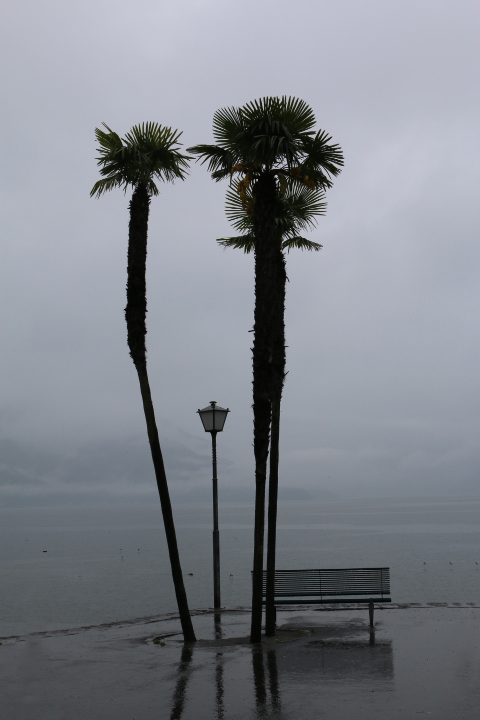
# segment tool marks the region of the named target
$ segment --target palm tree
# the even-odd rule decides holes
[[[238,173],[242,178],[236,186],[247,213],[252,216],[255,260],[255,296],[253,362],[253,390],[255,481],[256,487],[251,632],[250,642],[261,642],[263,564],[266,478],[272,411],[272,388],[283,382],[284,363],[275,351],[272,327],[278,326],[278,298],[274,300],[284,265],[281,234],[276,223],[278,199],[289,178],[310,189],[331,187],[331,177],[337,176],[344,161],[339,145],[328,144],[331,139],[324,131],[314,132],[315,118],[312,110],[304,101],[294,98],[267,97],[249,103],[239,108],[224,108],[214,113],[213,132],[217,145],[198,145],[188,150],[198,155],[202,163],[207,162],[212,178],[218,181]]]
[[[129,186],[133,186],[133,194],[129,206],[130,211],[127,280],[127,304],[125,311],[129,351],[138,375],[149,440],[163,516],[175,590],[184,639],[188,643],[196,640],[188,605],[179,556],[175,529],[167,481],[154,412],[147,371],[145,338],[146,332],[146,266],[148,223],[151,196],[159,193],[155,180],[170,181],[185,178],[188,167],[188,157],[178,152],[180,132],[152,123],[137,125],[122,139],[103,122],[106,131],[96,128],[95,133],[99,145],[97,162],[102,178],[93,185],[90,195],[100,197],[106,192],[118,187],[126,191]]]
[[[276,223],[282,239],[282,263],[277,276],[278,284],[275,294],[275,309],[276,319],[272,331],[272,342],[278,366],[283,362],[283,374],[271,389],[271,405],[272,409],[268,511],[266,604],[266,616],[265,631],[267,636],[275,635],[275,609],[274,602],[275,586],[276,530],[278,489],[280,417],[281,400],[285,375],[285,327],[284,322],[286,277],[284,252],[295,248],[312,251],[319,251],[323,246],[298,235],[300,231],[313,228],[316,224],[316,217],[326,213],[325,190],[307,188],[295,181],[289,180],[287,186],[282,188],[278,199]],[[241,249],[248,254],[254,250],[254,240],[252,219],[243,206],[251,201],[251,190],[247,190],[247,202],[242,203],[236,183],[233,189],[227,192],[226,213],[234,228],[243,233],[239,236],[219,239],[217,242],[224,247]]]

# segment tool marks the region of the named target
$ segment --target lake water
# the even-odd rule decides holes
[[[175,612],[176,607],[159,503],[147,506],[91,507],[43,509],[8,509],[0,512],[0,636],[97,624]],[[325,502],[284,502],[279,509],[277,540],[277,568],[390,566],[392,602],[442,602],[455,603],[480,602],[480,535],[480,498],[444,498],[433,500],[360,500]],[[191,610],[213,606],[212,557],[212,511],[209,504],[177,504],[174,509],[182,567]],[[220,506],[221,575],[222,606],[250,606],[253,535],[253,507],[234,503]]]

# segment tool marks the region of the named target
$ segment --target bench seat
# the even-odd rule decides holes
[[[311,569],[295,570],[275,570],[275,607],[282,605],[313,604],[350,604],[365,603],[369,605],[370,624],[373,628],[373,611],[374,603],[382,603],[391,602],[390,591],[390,568],[376,568]],[[263,584],[263,605],[266,601],[266,571],[264,571]]]

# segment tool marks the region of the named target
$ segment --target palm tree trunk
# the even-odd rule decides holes
[[[185,589],[177,544],[176,534],[167,481],[151,396],[146,366],[137,369],[147,427],[148,435],[161,505],[170,560],[175,591],[183,634],[185,642],[195,642],[196,639],[192,623]]]
[[[254,189],[255,204],[254,217],[255,245],[255,303],[253,361],[253,396],[255,475],[256,490],[255,505],[254,549],[252,591],[252,609],[250,643],[261,642],[265,505],[268,451],[271,420],[271,376],[273,355],[272,338],[272,294],[274,290],[275,262],[275,247],[278,240],[275,228],[276,185],[273,176],[265,175],[258,180]]]
[[[273,299],[274,307],[274,315],[272,327],[273,345],[273,366],[271,395],[272,417],[270,451],[270,465],[268,511],[266,598],[266,611],[265,634],[272,637],[275,633],[275,607],[274,603],[275,587],[276,541],[277,506],[278,494],[279,462],[280,412],[282,394],[285,375],[285,299],[286,277],[285,258],[283,253],[279,247],[276,253],[276,264],[275,291]]]
[[[146,266],[148,222],[150,199],[145,185],[138,185],[134,191],[130,205],[130,212],[127,284],[127,304],[125,312],[130,353],[138,374],[148,434],[162,511],[175,591],[183,634],[185,642],[195,642],[196,640],[188,605],[181,567],[174,523],[168,487],[150,390],[147,371],[145,339],[146,331]]]
[[[272,403],[272,416],[270,458],[269,491],[268,498],[268,520],[267,543],[266,588],[266,609],[265,632],[266,636],[274,636],[276,623],[274,599],[275,593],[276,538],[277,507],[278,493],[279,449],[280,414],[280,397],[275,397]]]

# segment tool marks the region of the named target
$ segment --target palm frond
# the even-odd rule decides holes
[[[113,177],[102,179],[97,181],[90,192],[90,197],[96,196],[99,197],[106,192],[122,186],[121,181],[118,179]]]
[[[285,134],[290,142],[296,137],[307,137],[313,134],[313,128],[315,124],[315,117],[313,112],[306,102],[300,99],[283,97],[267,97],[247,103],[241,110],[243,119],[246,126],[256,130],[258,134],[263,134],[276,137]]]
[[[287,239],[283,241],[282,245],[282,249],[288,252],[292,249],[296,249],[312,251],[318,251],[322,249],[322,245],[299,236],[295,236]]]
[[[217,239],[217,243],[225,248],[242,249],[246,255],[250,253],[254,250],[254,238],[253,234],[247,234],[228,238],[221,238]]]
[[[316,227],[318,217],[325,214],[327,205],[323,188],[317,189],[308,188],[298,182],[287,179],[284,192],[279,191],[277,198],[276,216],[275,221],[282,237],[295,237],[300,231],[311,230]],[[243,233],[253,233],[253,216],[248,214],[247,209],[249,202],[253,200],[252,189],[247,190],[243,200],[238,191],[239,187],[239,180],[234,180],[226,195],[225,211],[228,219],[236,231]]]
[[[188,152],[198,155],[198,160],[203,164],[208,161],[208,170],[216,181],[229,176],[231,173],[231,169],[235,163],[235,157],[229,150],[219,146],[202,144],[202,145],[193,146],[187,149]]]
[[[285,230],[282,234],[292,235],[301,230],[311,230],[316,227],[318,217],[326,215],[327,203],[325,200],[325,192],[323,188],[309,188],[295,181],[290,181],[287,185],[287,190],[284,198],[281,199],[282,211],[279,215],[279,223],[284,222],[286,226]]]
[[[313,177],[314,172],[322,172],[326,174],[328,178],[338,176],[344,164],[343,152],[338,144],[330,144],[331,137],[324,131],[320,130],[314,137],[306,140],[305,145],[305,151],[306,155],[303,163],[303,167],[306,173]]]
[[[228,219],[231,223],[234,229],[245,234],[253,230],[253,218],[247,214],[246,210],[243,206],[241,198],[238,192],[238,180],[233,180],[231,186],[226,192],[225,211]],[[247,193],[247,198],[252,198],[251,189]]]
[[[317,251],[323,246],[298,235],[301,230],[311,230],[316,227],[318,217],[325,214],[327,205],[323,188],[317,189],[308,188],[301,183],[290,179],[282,178],[285,183],[283,195],[279,188],[277,200],[275,221],[279,234],[282,239],[282,248],[288,252],[293,249]],[[225,209],[227,217],[233,226],[241,235],[230,238],[221,238],[216,241],[225,248],[243,249],[245,253],[253,252],[255,240],[253,216],[247,212],[248,202],[253,198],[251,187],[246,190],[243,197],[238,193],[240,181],[235,179],[227,192]]]
[[[214,113],[213,122],[213,135],[218,144],[222,147],[229,147],[237,143],[243,129],[242,108],[229,107],[218,110]]]
[[[245,254],[249,254],[254,251],[255,243],[253,234],[245,234],[247,235],[236,236],[228,238],[221,238],[217,239],[217,243],[225,248],[242,249]],[[319,251],[324,247],[320,244],[299,236],[295,236],[287,239],[282,242],[282,249],[288,252],[292,249],[297,249],[311,251]]]

